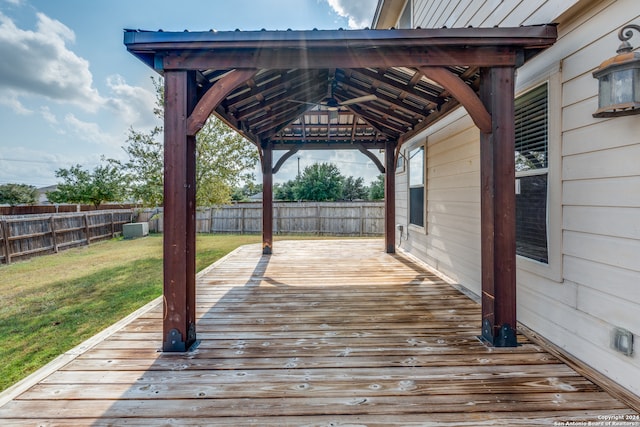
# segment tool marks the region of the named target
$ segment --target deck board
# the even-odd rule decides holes
[[[197,278],[198,349],[186,354],[160,353],[162,308],[156,306],[39,381],[0,408],[1,425],[237,425],[281,426],[286,425],[473,425],[551,425],[555,422],[598,422],[598,416],[631,415],[635,412],[522,335],[517,348],[489,348],[478,339],[481,307],[436,275],[402,256],[383,254],[380,240],[277,242],[273,256],[262,256],[258,245],[245,246]]]

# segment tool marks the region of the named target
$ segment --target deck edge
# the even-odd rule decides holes
[[[65,352],[37,370],[0,393],[0,407],[5,405],[40,382],[53,373],[57,371],[128,325],[136,319],[146,313],[152,310],[163,301],[163,296],[161,295],[110,326],[101,331],[69,350]],[[250,246],[252,244],[246,244],[235,249],[200,271],[196,276],[196,281],[223,262],[233,254],[246,246]]]

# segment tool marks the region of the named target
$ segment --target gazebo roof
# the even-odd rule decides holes
[[[165,201],[164,274],[165,315],[163,321],[163,351],[184,351],[196,342],[195,303],[195,198],[196,192],[195,135],[213,113],[260,147],[264,189],[262,221],[263,254],[273,254],[273,173],[300,148],[355,148],[368,155],[385,175],[385,251],[395,253],[395,166],[400,147],[408,139],[462,104],[480,131],[481,222],[483,317],[482,337],[497,346],[515,346],[515,194],[513,190],[514,110],[515,68],[556,40],[556,27],[552,25],[511,28],[481,28],[332,31],[184,32],[150,32],[127,30],[123,38],[127,49],[165,77],[164,188]],[[368,150],[383,147],[385,154],[384,165]],[[273,149],[289,149],[273,166]]]
[[[520,66],[529,58],[556,41],[556,29],[554,24],[513,28],[477,28],[389,30],[235,31],[177,32],[125,30],[124,42],[128,50],[159,73],[177,69],[194,71],[197,84],[197,99],[235,70],[254,70],[214,107],[213,113],[257,145],[268,141],[276,149],[287,149],[305,144],[309,148],[353,148],[354,142],[365,148],[382,148],[385,141],[407,139],[442,117],[462,103],[470,110],[463,98],[479,90],[479,71],[481,67]]]

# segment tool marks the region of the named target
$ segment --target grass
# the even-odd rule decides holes
[[[116,239],[62,252],[56,255],[44,256],[6,266],[0,266],[0,351],[0,392],[55,358],[159,296],[162,291],[162,235],[152,235],[144,239],[128,240]],[[260,242],[260,236],[242,235],[199,235],[197,239],[197,271],[201,270],[241,245]]]

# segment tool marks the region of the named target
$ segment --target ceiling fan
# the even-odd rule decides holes
[[[340,107],[355,104],[372,101],[378,99],[375,94],[371,94],[358,97],[342,101],[338,101],[334,96],[335,80],[331,79],[328,84],[327,93],[326,98],[319,102],[313,102],[293,100],[289,100],[290,102],[325,107],[329,114],[330,119],[337,118],[337,113]]]

